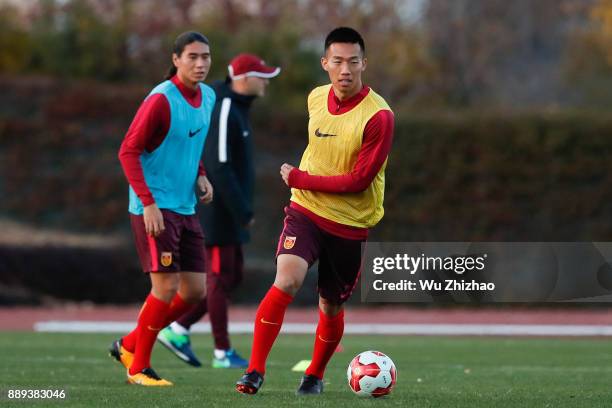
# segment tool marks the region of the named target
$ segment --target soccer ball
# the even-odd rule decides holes
[[[357,395],[364,396],[380,397],[390,393],[396,382],[396,369],[394,363],[388,356],[381,352],[377,351],[366,351],[357,355],[350,363],[347,370],[347,375],[349,386]]]

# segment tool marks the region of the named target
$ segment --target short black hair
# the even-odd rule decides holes
[[[337,27],[330,32],[327,36],[325,40],[325,45],[324,52],[326,52],[332,43],[346,43],[359,44],[361,49],[362,53],[365,54],[365,46],[364,41],[362,37],[355,29],[348,27]]]

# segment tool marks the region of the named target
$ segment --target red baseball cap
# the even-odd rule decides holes
[[[256,55],[243,53],[238,55],[232,59],[228,67],[229,75],[231,79],[238,79],[251,76],[263,78],[272,78],[276,76],[280,73],[280,67],[275,67],[267,66],[263,60]]]

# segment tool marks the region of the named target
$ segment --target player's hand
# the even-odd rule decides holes
[[[285,163],[281,166],[280,170],[280,174],[283,180],[288,187],[289,185],[289,180],[288,182],[290,172],[295,168],[291,165],[287,163]]]
[[[165,229],[163,216],[160,210],[157,205],[154,203],[145,207],[143,215],[146,233],[150,236],[156,237],[160,235]]]
[[[203,194],[200,196],[200,200],[205,204],[210,203],[213,199],[213,188],[206,176],[198,176],[197,183],[198,187]]]

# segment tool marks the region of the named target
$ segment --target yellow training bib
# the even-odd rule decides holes
[[[367,123],[379,110],[391,110],[383,98],[370,89],[368,95],[356,106],[344,114],[333,115],[328,112],[327,103],[331,85],[314,88],[308,98],[309,124],[309,142],[300,162],[299,170],[307,171],[310,175],[329,176],[347,174],[353,170],[362,144],[364,131]],[[377,224],[384,214],[383,208],[386,160],[371,183],[364,191],[356,193],[327,193],[293,188],[291,200],[320,216],[335,222],[355,227],[370,228]]]

